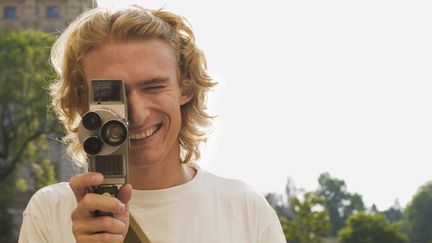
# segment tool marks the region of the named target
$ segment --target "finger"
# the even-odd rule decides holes
[[[77,202],[80,201],[87,191],[87,188],[91,186],[95,186],[99,185],[103,183],[103,176],[101,173],[93,172],[88,172],[86,173],[80,174],[72,177],[70,180],[69,184],[75,195]]]
[[[83,219],[78,221],[79,222],[74,222],[73,227],[73,231],[76,235],[80,235],[84,234],[86,235],[100,233],[123,234],[126,230],[125,224],[121,221],[112,217],[108,216],[103,216],[101,217],[96,217]]]
[[[111,212],[115,214],[120,214],[126,212],[126,207],[121,201],[114,197],[96,194],[94,193],[87,193],[78,203],[75,209],[72,214],[72,220],[82,218],[93,217],[93,212],[97,210],[105,212]]]
[[[114,214],[114,217],[120,220],[125,223],[126,227],[130,226],[129,225],[129,206],[128,202],[129,202],[132,196],[132,186],[129,184],[125,184],[121,186],[117,195],[118,199],[125,204],[126,208],[124,212],[122,213],[120,213]]]
[[[132,196],[132,185],[130,184],[125,184],[121,186],[117,195],[118,198],[122,203],[127,204],[130,200]]]
[[[77,241],[77,243],[82,242],[99,242],[122,243],[124,239],[124,237],[123,236],[118,234],[102,233],[97,233],[99,234],[87,235],[77,235],[75,236]]]

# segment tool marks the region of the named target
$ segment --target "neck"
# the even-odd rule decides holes
[[[129,170],[129,183],[132,185],[133,189],[144,190],[152,190],[163,189],[168,188],[186,183],[191,180],[192,180],[196,173],[196,170],[180,162],[180,148],[174,149],[174,153],[170,153],[163,160],[158,162],[151,165],[141,167],[132,165],[140,163],[130,163]]]

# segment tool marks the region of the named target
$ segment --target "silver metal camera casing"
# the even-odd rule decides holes
[[[83,117],[78,128],[78,137],[85,150],[86,142],[91,141],[90,138],[95,140],[99,138],[102,142],[102,148],[96,153],[88,153],[88,170],[94,172],[101,172],[104,176],[104,180],[103,185],[117,185],[127,183],[128,173],[128,162],[129,136],[127,131],[128,121],[127,102],[124,83],[123,80],[91,80],[89,87],[89,111]],[[125,133],[124,141],[120,144],[110,145],[104,139],[106,133],[102,134],[106,126],[112,124],[121,125],[123,134]],[[101,119],[100,127],[93,129],[86,128],[84,121],[87,115],[94,115],[94,113],[98,114]],[[101,89],[104,93],[108,89],[111,93],[101,95]],[[101,144],[95,143],[99,146]]]

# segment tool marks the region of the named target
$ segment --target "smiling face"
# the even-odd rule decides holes
[[[182,94],[178,81],[179,75],[176,57],[174,48],[164,41],[159,39],[151,39],[149,40],[135,40],[116,42],[110,42],[101,47],[91,51],[84,56],[84,74],[87,81],[94,79],[119,79],[124,80],[128,102],[129,124],[129,132],[131,140],[129,155],[129,163],[131,167],[143,168],[170,161],[174,163],[180,163],[180,150],[178,137],[181,126],[181,118],[180,107],[189,101],[190,97]]]

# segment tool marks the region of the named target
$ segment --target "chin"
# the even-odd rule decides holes
[[[158,158],[159,156],[152,155],[139,153],[133,155],[132,156],[130,152],[129,157],[129,166],[137,168],[146,168],[151,167],[157,164],[162,159]]]

